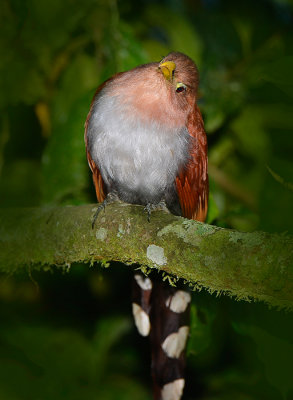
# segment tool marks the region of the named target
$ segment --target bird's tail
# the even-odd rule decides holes
[[[133,293],[133,312],[135,323],[140,334],[144,336],[150,335],[151,348],[152,354],[152,372],[154,396],[154,400],[179,400],[182,395],[185,382],[184,378],[185,358],[185,348],[189,332],[189,312],[191,297],[189,293],[183,290],[179,290],[161,281],[151,281],[149,277],[136,273],[134,278]]]

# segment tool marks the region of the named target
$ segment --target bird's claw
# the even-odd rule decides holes
[[[105,208],[106,206],[105,201],[101,203],[97,208],[97,209],[94,214],[92,221],[92,229],[94,229],[95,223],[98,216],[103,209],[105,212]]]
[[[119,199],[116,192],[111,192],[107,194],[107,196],[103,202],[99,204],[95,213],[93,217],[92,224],[92,229],[94,229],[95,223],[98,216],[103,209],[105,212],[106,205],[110,204],[116,201],[119,201]]]
[[[161,200],[160,202],[156,204],[148,203],[146,205],[144,208],[144,209],[147,213],[147,219],[149,223],[152,211],[161,210],[163,210],[169,213],[169,211],[164,200]]]
[[[148,204],[144,207],[144,211],[148,212],[147,213],[147,219],[149,223],[150,221],[150,219],[151,213],[153,209],[153,205],[149,203],[146,203]]]

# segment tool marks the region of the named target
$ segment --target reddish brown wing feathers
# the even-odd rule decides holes
[[[183,217],[198,220],[204,222],[206,217],[208,205],[208,184],[207,161],[207,141],[202,118],[199,108],[196,105],[194,111],[189,117],[187,126],[190,136],[194,138],[190,156],[192,157],[189,162],[176,179],[176,186]]]
[[[208,186],[207,163],[207,142],[202,117],[199,109],[196,104],[194,111],[189,117],[187,126],[189,133],[194,139],[190,155],[190,160],[186,167],[182,170],[176,180],[176,186],[183,217],[199,220],[203,222],[206,218],[208,202]],[[105,200],[107,194],[105,185],[98,167],[92,159],[88,148],[87,137],[88,121],[92,110],[91,106],[85,125],[85,139],[87,159],[93,175],[93,180],[98,201],[101,202]],[[115,78],[118,74],[101,85],[97,90],[93,99],[92,104],[95,98],[98,94],[109,81]]]
[[[102,202],[104,201],[106,197],[105,190],[105,186],[100,172],[98,168],[92,159],[90,155],[88,149],[87,151],[87,157],[89,165],[92,171],[93,176],[93,180],[98,201],[98,202]]]
[[[98,202],[103,202],[105,199],[106,195],[105,190],[105,186],[100,172],[94,161],[92,159],[88,149],[87,136],[88,121],[91,111],[90,111],[87,117],[87,119],[85,125],[85,135],[84,135],[86,147],[86,152],[88,163],[92,172],[95,189]]]

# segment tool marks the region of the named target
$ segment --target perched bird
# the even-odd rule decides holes
[[[97,198],[103,208],[109,203],[116,200],[134,204],[144,205],[149,218],[153,210],[162,207],[177,215],[201,221],[205,220],[208,204],[207,143],[202,117],[197,105],[198,71],[193,61],[187,56],[178,52],[172,52],[160,61],[139,66],[129,71],[116,74],[101,85],[95,93],[85,125],[85,139],[88,162],[92,172]],[[162,400],[177,400],[181,398],[184,385],[184,349],[188,335],[188,311],[191,298],[188,292],[169,287],[140,274],[135,274],[133,313],[136,325],[140,333],[146,337],[150,332],[152,349],[152,371],[154,386],[154,398]]]

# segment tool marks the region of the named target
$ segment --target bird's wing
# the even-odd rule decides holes
[[[87,160],[93,175],[93,180],[96,192],[96,195],[99,202],[103,202],[105,200],[107,193],[106,186],[103,180],[102,176],[98,167],[93,160],[90,154],[88,143],[87,133],[89,120],[92,112],[94,101],[105,86],[123,73],[117,73],[112,77],[107,80],[100,85],[97,89],[92,100],[89,113],[88,112],[87,118],[85,124],[85,128],[84,137],[86,148]]]
[[[190,159],[185,168],[180,171],[179,175],[176,179],[176,186],[183,217],[198,220],[204,222],[206,217],[208,205],[208,183],[207,160],[207,141],[202,118],[199,108],[196,105],[194,111],[189,118],[187,127],[190,135],[193,139],[190,154]]]
[[[98,202],[102,202],[105,200],[106,196],[106,188],[102,178],[102,176],[99,169],[93,160],[91,156],[89,151],[87,134],[89,117],[90,117],[92,109],[92,104],[85,123],[85,128],[84,137],[86,148],[86,152],[88,163],[92,172],[95,189]],[[99,87],[96,93],[97,94],[100,89]]]

